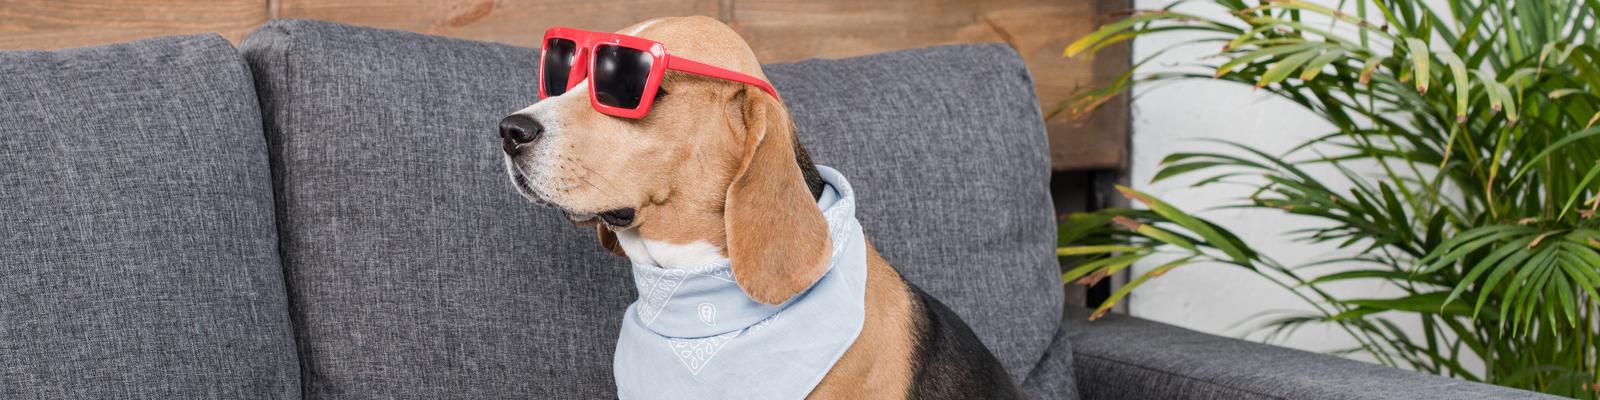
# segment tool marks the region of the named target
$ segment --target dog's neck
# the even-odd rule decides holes
[[[707,265],[727,259],[722,248],[705,240],[699,240],[686,243],[677,243],[647,239],[641,236],[638,229],[630,229],[616,233],[618,242],[632,263],[657,266],[669,269],[691,269]]]
[[[719,198],[709,194],[699,194],[693,191],[681,191],[676,193],[653,196],[650,204],[640,208],[640,214],[648,217],[641,225],[625,230],[614,231],[618,244],[630,261],[636,264],[651,265],[669,269],[693,269],[727,259],[725,250],[726,236],[721,206],[707,206],[721,203]]]

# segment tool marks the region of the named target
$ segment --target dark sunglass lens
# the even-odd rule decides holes
[[[613,45],[600,45],[595,48],[595,64],[591,81],[596,98],[600,103],[608,106],[629,109],[638,108],[653,64],[653,58],[647,53],[640,50]]]
[[[554,38],[547,41],[542,62],[543,79],[542,83],[546,96],[559,96],[567,90],[567,83],[577,51],[575,42],[567,39]]]

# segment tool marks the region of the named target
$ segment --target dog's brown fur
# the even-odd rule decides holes
[[[841,358],[813,391],[809,398],[822,399],[897,399],[908,398],[915,372],[912,366],[916,345],[913,341],[913,302],[905,283],[896,270],[885,261],[867,241],[868,276],[865,313],[866,323],[854,344]]]
[[[784,108],[778,101],[754,88],[747,87],[735,99],[744,98],[741,118],[743,127],[743,158],[733,181],[726,190],[724,215],[726,242],[725,251],[732,264],[734,275],[743,291],[757,301],[769,304],[780,304],[807,288],[826,272],[831,256],[828,227],[802,177],[797,165],[793,124]]]
[[[826,271],[831,250],[827,226],[797,167],[793,124],[782,102],[749,85],[670,72],[661,88],[669,93],[641,120],[627,120],[604,115],[590,108],[586,86],[545,100],[538,106],[555,131],[531,161],[513,161],[514,178],[528,181],[524,195],[556,204],[580,223],[595,223],[601,246],[624,255],[616,234],[625,231],[659,243],[708,243],[720,249],[732,262],[738,284],[753,300],[778,305],[807,288]],[[920,312],[906,283],[869,243],[865,325],[857,340],[813,391],[810,398],[907,398],[915,373],[916,329],[914,312]],[[619,32],[659,41],[679,56],[766,79],[753,52],[737,33],[717,20],[705,17],[652,19]],[[619,208],[634,208],[635,216],[629,227],[598,224],[592,215]]]

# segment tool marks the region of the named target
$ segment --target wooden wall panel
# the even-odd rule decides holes
[[[156,36],[217,32],[235,43],[270,17],[266,0],[128,0],[106,1],[56,0],[0,0],[0,49],[54,49],[120,42]]]
[[[1109,47],[1091,59],[1063,59],[1060,54],[1070,42],[1089,33],[1102,24],[1131,8],[1131,0],[1097,0],[1074,3],[1080,7],[1047,7],[1006,9],[989,13],[985,17],[1024,58],[1035,81],[1042,108],[1046,112],[1075,93],[1102,85],[1126,72],[1130,65],[1131,49],[1127,46]],[[1061,116],[1045,121],[1050,136],[1052,163],[1056,170],[1083,169],[1123,169],[1129,155],[1129,108],[1125,97],[1108,102],[1095,112],[1076,120]]]
[[[553,25],[565,25],[589,30],[613,31],[652,17],[668,15],[696,15],[719,16],[720,2],[716,0],[387,0],[275,0],[276,18],[303,18],[335,21],[357,25],[395,29],[476,40],[492,41],[522,46],[535,46],[546,28]]]
[[[235,41],[264,21],[275,18],[308,18],[532,47],[547,26],[559,24],[608,32],[654,16],[695,14],[716,17],[734,26],[752,45],[763,62],[781,62],[809,58],[834,58],[942,44],[986,42],[1005,42],[1022,54],[1037,84],[1042,107],[1047,110],[1072,93],[1112,79],[1127,68],[1127,47],[1113,49],[1092,61],[1060,59],[1060,52],[1070,39],[1085,34],[1109,16],[1128,8],[1131,0],[396,0],[0,0],[0,49],[35,48],[47,49],[126,41],[143,37],[216,31]],[[1060,118],[1047,121],[1053,165],[1057,170],[1120,169],[1127,159],[1127,108],[1125,102],[1114,102],[1090,117],[1073,122]]]
[[[787,61],[813,57],[836,58],[933,45],[984,42],[1006,42],[1023,56],[1035,80],[1042,108],[1047,111],[1076,92],[1115,77],[1128,67],[1126,48],[1115,48],[1092,61],[1061,59],[1061,52],[1072,39],[1083,36],[1099,25],[1099,20],[1129,7],[1127,0],[912,0],[884,1],[832,0],[737,0],[730,21],[752,45],[764,62]],[[1127,158],[1127,109],[1124,103],[1115,103],[1081,120],[1070,121],[1063,117],[1047,120],[1053,167],[1058,170],[1077,169],[1120,169]]]

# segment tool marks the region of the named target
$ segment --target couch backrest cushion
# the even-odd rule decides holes
[[[298,368],[278,255],[266,148],[250,73],[232,45],[215,35],[155,39],[117,45],[50,52],[24,51],[0,52],[0,398],[299,399]]]
[[[836,60],[812,60],[764,67],[789,106],[801,141],[817,163],[835,167],[850,178],[859,195],[859,212],[865,232],[885,258],[914,283],[947,304],[967,322],[1007,368],[1018,385],[1043,352],[1060,321],[1063,298],[1054,251],[1055,230],[1051,200],[1048,193],[1049,171],[1048,147],[1030,76],[1018,54],[1001,44],[934,47]]]
[[[533,102],[536,52],[530,49],[309,21],[278,21],[254,33],[241,45],[257,74],[279,193],[282,244],[311,398],[384,397],[507,398],[597,398],[614,396],[610,365],[622,311],[635,295],[624,261],[598,248],[589,230],[573,228],[559,212],[530,205],[515,194],[504,174],[496,127],[500,118]],[[919,50],[847,60],[774,65],[766,69],[794,113],[802,139],[820,163],[840,168],[859,191],[861,220],[875,245],[913,281],[945,301],[968,321],[1019,381],[1039,359],[1059,323],[1061,295],[1055,274],[1045,138],[1028,77],[1018,56],[1001,46],[964,46]]]

